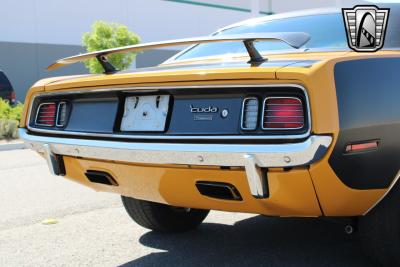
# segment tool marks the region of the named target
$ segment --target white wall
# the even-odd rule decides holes
[[[82,33],[90,30],[90,25],[96,20],[104,20],[126,24],[130,30],[139,34],[143,41],[151,41],[208,34],[218,28],[251,17],[250,13],[183,4],[159,0],[1,0],[2,12],[0,19],[0,41],[80,45]]]
[[[96,20],[103,20],[117,22],[125,24],[133,31],[139,34],[143,41],[152,41],[208,34],[221,27],[253,16],[250,12],[244,12],[159,0],[1,0],[0,33],[0,41],[77,45],[81,44],[82,33],[90,30],[90,25]],[[335,6],[338,0],[259,0],[260,11],[266,11],[270,5],[275,13],[306,8]],[[199,0],[199,2],[233,6],[241,8],[251,9],[254,0]],[[346,4],[352,6],[354,2],[361,1],[345,0]]]

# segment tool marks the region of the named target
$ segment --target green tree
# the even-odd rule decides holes
[[[96,21],[92,26],[92,31],[83,34],[83,45],[88,52],[92,52],[105,49],[137,44],[140,42],[140,38],[137,34],[130,32],[126,26],[118,23],[110,23],[102,21]],[[112,54],[107,57],[110,63],[120,70],[127,69],[132,63],[136,56],[136,53],[129,52],[131,53],[126,53]],[[89,69],[90,73],[103,73],[104,71],[102,67],[95,58],[84,61],[85,66]]]

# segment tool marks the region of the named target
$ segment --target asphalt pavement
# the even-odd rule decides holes
[[[364,266],[371,266],[362,254],[357,235],[346,235],[340,225],[320,219],[282,218],[271,218],[246,214],[219,212],[212,212],[206,220],[197,230],[179,234],[162,234],[146,230],[133,222],[125,212],[121,204],[120,197],[112,194],[95,192],[63,178],[51,176],[43,159],[30,150],[0,151],[0,266],[209,266]],[[47,219],[55,220],[56,224],[42,224]]]

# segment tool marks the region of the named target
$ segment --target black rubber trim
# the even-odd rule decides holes
[[[58,175],[61,176],[65,176],[66,174],[66,170],[64,160],[62,155],[56,155],[58,164]]]

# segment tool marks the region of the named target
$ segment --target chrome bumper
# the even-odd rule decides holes
[[[204,144],[154,143],[139,143],[65,138],[41,136],[29,134],[26,129],[19,129],[20,137],[24,140],[28,147],[45,155],[52,173],[59,174],[58,155],[65,155],[69,156],[136,163],[197,165],[218,166],[244,167],[246,172],[251,194],[259,199],[267,196],[266,181],[261,172],[261,168],[276,167],[291,167],[307,165],[319,160],[323,157],[332,141],[332,137],[315,135],[300,143],[276,144]]]

